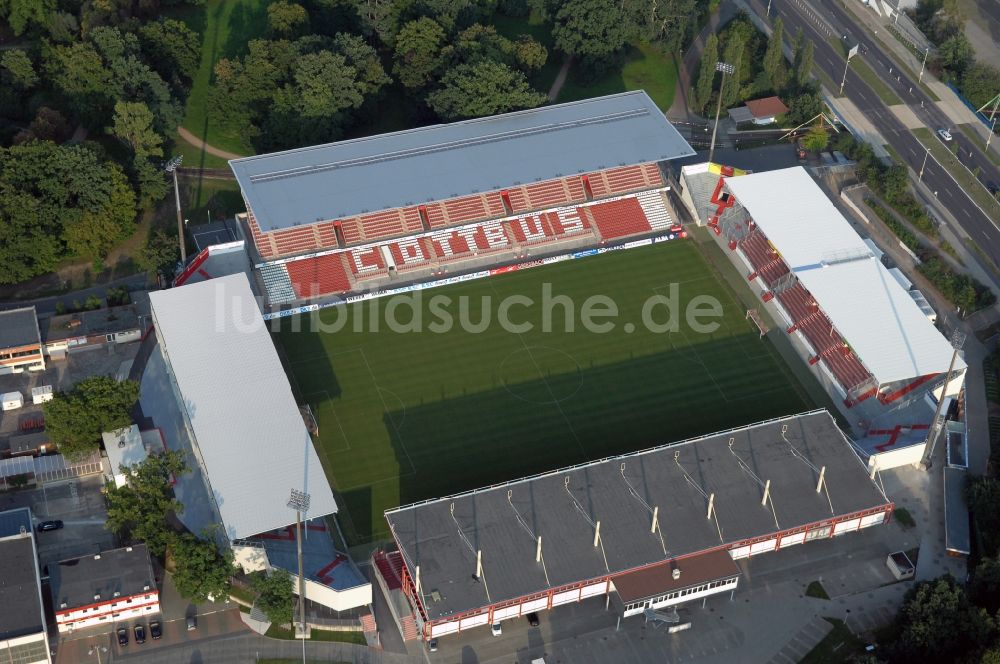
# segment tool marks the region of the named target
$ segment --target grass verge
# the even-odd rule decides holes
[[[983,151],[994,165],[1000,166],[1000,158],[994,152],[986,150],[986,141],[977,133],[973,127],[968,124],[960,124],[956,127],[978,148]],[[994,141],[1000,141],[1000,137],[994,136]]]
[[[312,629],[310,633],[310,640],[315,641],[350,643],[360,645],[366,645],[366,641],[362,632],[358,631],[333,631]],[[294,630],[272,625],[264,635],[270,638],[285,640],[294,640]]]
[[[918,128],[911,131],[924,146],[930,148],[932,157],[948,171],[967,195],[992,219],[1000,219],[1000,202],[993,198],[985,188],[959,159],[926,128]]]
[[[830,597],[819,580],[810,582],[806,588],[805,595],[809,597],[826,600],[830,600]]]
[[[854,635],[844,622],[837,619],[823,618],[832,625],[833,629],[801,660],[799,664],[833,664],[852,661],[856,655],[863,653],[864,643]]]
[[[894,518],[898,521],[901,526],[908,529],[916,526],[916,522],[910,512],[906,508],[896,507],[893,512]]]

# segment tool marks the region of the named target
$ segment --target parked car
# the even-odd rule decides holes
[[[129,638],[128,631],[127,627],[122,626],[118,628],[116,632],[117,636],[118,644],[121,648],[127,646],[129,642]]]
[[[196,616],[189,616],[186,622],[187,626],[187,630],[190,631],[195,630],[197,626],[196,621]]]
[[[502,633],[502,627],[500,623],[493,623],[491,626],[491,631],[493,636],[500,636]]]
[[[64,525],[62,520],[46,520],[38,523],[37,527],[37,531],[40,532],[62,529]]]
[[[952,136],[948,129],[938,129],[937,133],[943,141],[948,142],[952,140]]]
[[[438,648],[438,640],[435,638],[431,638],[428,644],[430,653],[437,652]]]
[[[135,624],[134,627],[134,632],[135,640],[137,644],[142,644],[146,641],[145,634],[145,627],[141,624]]]
[[[539,618],[537,613],[533,612],[526,615],[528,622],[531,627],[539,627]]]
[[[159,621],[151,621],[149,624],[150,637],[154,640],[160,639],[162,635],[162,630],[161,625]]]

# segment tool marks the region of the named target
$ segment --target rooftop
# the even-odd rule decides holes
[[[761,118],[777,116],[788,112],[788,107],[776,96],[747,101],[745,105],[754,118]]]
[[[55,611],[66,611],[96,603],[109,601],[117,597],[126,597],[157,590],[149,552],[144,543],[67,560],[48,565],[50,578],[50,590]]]
[[[0,559],[3,563],[0,567],[0,641],[22,636],[44,632],[45,627],[42,615],[42,606],[36,558],[30,526],[26,535],[14,535],[0,539]]]
[[[880,385],[948,371],[953,349],[911,297],[892,276],[804,168],[794,167],[726,179],[726,186],[749,213],[805,288],[810,292],[836,328]],[[962,370],[966,365],[960,359],[955,370]]]
[[[643,90],[558,105],[245,158],[229,161],[245,198],[262,230],[266,231],[451,198],[614,167],[667,160],[693,154],[692,150]]]
[[[615,589],[619,600],[624,604],[713,581],[741,575],[740,569],[726,550],[716,550],[710,552],[689,557],[675,563],[664,563],[619,575],[614,578]],[[675,568],[680,572],[676,579],[672,574]]]
[[[137,425],[133,425],[110,432],[101,433],[105,449],[107,453],[112,475],[116,476],[116,481],[122,465],[131,466],[138,464],[145,460],[148,454]]]
[[[245,274],[241,273],[150,294],[159,342],[181,396],[180,401],[194,437],[194,445],[220,513],[226,535],[232,540],[278,529],[295,522],[295,512],[287,506],[291,488],[311,494],[310,518],[337,512],[334,497]]]
[[[47,342],[51,342],[80,337],[109,334],[140,329],[140,313],[136,305],[125,305],[44,318],[41,322],[43,339]]]
[[[40,344],[39,330],[35,308],[33,306],[0,311],[0,349]]]
[[[819,410],[561,470],[484,489],[387,511],[386,517],[412,575],[419,564],[426,609],[431,620],[568,584],[600,578],[753,538],[890,503],[869,477],[866,468],[827,412]],[[770,482],[774,511],[761,505],[762,488],[747,470]],[[824,467],[830,500],[816,492],[817,470]],[[477,550],[481,550],[485,584],[474,581]],[[660,536],[650,533],[652,507],[658,507]],[[706,519],[708,498],[713,493],[718,523]],[[535,562],[537,536],[542,538],[543,565]],[[593,547],[595,522],[600,521],[601,547]]]

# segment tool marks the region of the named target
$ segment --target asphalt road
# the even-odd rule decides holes
[[[815,0],[815,4],[828,12],[828,18],[842,36],[848,35],[850,43],[862,42],[868,51],[862,55],[872,69],[883,78],[924,123],[928,128],[935,132],[940,129],[954,129],[952,122],[936,105],[912,77],[893,62],[878,42],[874,42],[856,25],[857,17],[844,9],[839,0]],[[960,130],[950,132],[959,149],[959,155],[964,163],[973,171],[978,166],[981,170],[979,178],[983,184],[993,182],[1000,184],[1000,171],[982,150],[977,146]],[[883,39],[894,39],[890,34],[883,32]]]
[[[937,196],[942,205],[952,213],[965,231],[996,264],[1000,265],[1000,230],[994,221],[973,202],[947,172],[932,159],[928,159],[922,180]],[[844,92],[913,171],[919,172],[926,150],[916,138],[895,116],[852,68],[848,73]],[[813,8],[812,15],[795,0],[772,0],[772,12],[782,16],[787,34],[794,34],[801,27],[807,39],[813,40],[815,47],[815,64],[833,80],[839,82],[843,76],[845,60],[840,51],[830,44],[826,27],[827,17],[832,18],[827,0],[818,11],[827,13],[821,21]],[[748,0],[759,16],[765,15],[765,5],[758,0]],[[856,56],[862,58],[872,67],[870,58],[877,55],[870,45],[869,53]]]

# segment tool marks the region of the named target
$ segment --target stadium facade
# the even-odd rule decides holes
[[[735,590],[741,573],[733,561],[810,542],[835,537],[888,522],[894,506],[871,476],[829,413],[820,410],[761,423],[387,511],[386,516],[399,551],[375,559],[381,574],[397,576],[412,608],[419,635],[429,639],[599,596],[613,599],[625,617]]]
[[[682,232],[665,194],[669,189],[660,165],[669,160],[694,154],[692,150],[643,90],[444,125],[440,125],[230,161],[248,207],[244,221],[250,252],[270,308],[335,299],[471,271],[627,241],[638,237]]]

